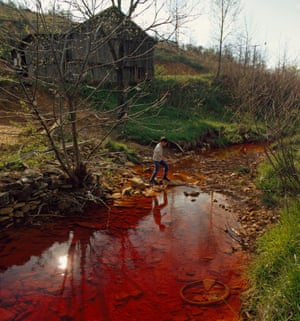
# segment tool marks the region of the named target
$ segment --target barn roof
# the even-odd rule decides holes
[[[155,40],[151,37],[141,28],[135,23],[118,8],[115,6],[111,6],[80,25],[79,29],[87,32],[90,30],[95,30],[95,25],[97,30],[101,32],[103,35],[108,36],[110,35],[114,37],[125,39],[143,39],[147,38],[147,40],[155,42]]]

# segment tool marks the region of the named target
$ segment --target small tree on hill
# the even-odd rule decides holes
[[[224,45],[226,39],[232,31],[233,25],[241,11],[241,7],[240,0],[213,0],[212,5],[212,14],[214,22],[216,26],[216,30],[218,42],[218,62],[216,76],[218,79],[220,75],[222,67],[222,60]]]
[[[168,10],[170,18],[170,24],[174,27],[174,31],[175,39],[176,44],[179,45],[180,43],[180,38],[182,34],[182,30],[186,24],[196,19],[199,15],[199,6],[202,3],[198,1],[196,2],[192,1],[180,0],[168,0]]]

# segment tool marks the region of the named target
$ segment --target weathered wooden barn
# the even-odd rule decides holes
[[[154,68],[153,55],[155,40],[145,32],[116,7],[110,7],[99,14],[73,28],[68,32],[61,34],[41,34],[29,35],[23,40],[18,49],[13,51],[13,57],[16,68],[31,77],[37,77],[42,80],[49,82],[60,80],[71,82],[79,80],[90,84],[107,83],[127,84],[131,82],[139,82],[154,77]]]

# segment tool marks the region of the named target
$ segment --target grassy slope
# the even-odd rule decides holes
[[[20,9],[12,4],[6,4],[0,1],[0,22],[1,26],[0,31],[0,56],[6,59],[10,59],[10,52],[13,47],[25,37],[30,34],[46,32],[50,31],[54,33],[62,31],[69,28],[72,23],[66,17],[59,15],[43,15],[43,17],[27,9]]]
[[[148,144],[152,141],[156,141],[161,136],[166,136],[171,140],[187,148],[201,147],[201,145],[206,144],[217,146],[224,144],[241,142],[243,138],[239,134],[239,125],[231,122],[232,117],[224,108],[225,101],[220,89],[214,85],[211,75],[207,74],[194,76],[185,75],[169,76],[158,76],[155,80],[142,84],[138,84],[144,97],[140,98],[137,97],[138,93],[133,90],[127,97],[128,101],[135,101],[130,105],[129,118],[125,127],[120,128],[121,136],[143,144]],[[93,101],[99,110],[107,110],[109,105],[114,107],[117,101],[116,95],[110,91],[106,91],[102,89],[97,92],[93,97]],[[92,89],[88,87],[83,90],[88,95]],[[165,97],[158,105],[156,102],[163,97]],[[106,101],[106,106],[102,105],[101,101]]]
[[[256,181],[263,193],[263,200],[265,204],[275,207],[280,210],[281,217],[280,221],[267,231],[257,242],[257,251],[252,263],[248,271],[249,280],[251,285],[245,301],[246,310],[250,311],[254,320],[263,321],[300,320],[299,300],[300,294],[300,289],[299,285],[300,279],[299,259],[300,253],[300,218],[299,214],[300,208],[299,190],[293,189],[288,185],[283,183],[280,170],[274,168],[266,162],[259,165]],[[300,157],[299,140],[294,141],[295,153],[294,158],[296,166],[300,169]]]
[[[299,202],[291,203],[288,210],[283,210],[281,214],[281,220],[258,241],[258,245],[257,253],[251,265],[248,273],[251,286],[246,301],[246,309],[251,312],[256,321],[261,321],[300,320],[299,300],[300,294],[300,273],[299,264],[300,248],[299,244],[300,240],[300,235],[299,231],[300,221],[299,213],[300,207]]]

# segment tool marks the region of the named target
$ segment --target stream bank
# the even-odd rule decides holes
[[[0,185],[1,189],[0,198],[0,223],[3,228],[11,228],[27,222],[40,225],[44,221],[50,221],[69,212],[81,214],[89,203],[100,202],[100,196],[105,198],[108,205],[123,199],[127,196],[151,196],[155,190],[147,183],[153,169],[151,160],[152,148],[134,145],[142,160],[141,164],[137,166],[125,160],[113,163],[109,169],[109,177],[103,176],[103,164],[99,162],[93,164],[93,172],[97,178],[94,185],[97,191],[89,194],[89,190],[85,189],[74,191],[61,171],[53,164],[39,170],[7,171],[1,171]],[[261,204],[261,196],[253,181],[256,174],[257,165],[264,159],[263,148],[259,145],[249,144],[232,146],[221,149],[207,151],[203,153],[189,152],[183,153],[177,152],[172,149],[167,149],[166,153],[170,166],[170,173],[173,182],[179,181],[179,186],[185,183],[200,187],[202,191],[208,193],[215,192],[226,195],[230,206],[227,210],[236,212],[243,229],[234,235],[245,248],[251,251],[255,248],[255,240],[272,224],[278,219],[278,214],[272,209],[268,209]],[[163,189],[162,185],[154,189]],[[192,161],[193,166],[189,166]],[[96,194],[99,198],[95,199]]]

